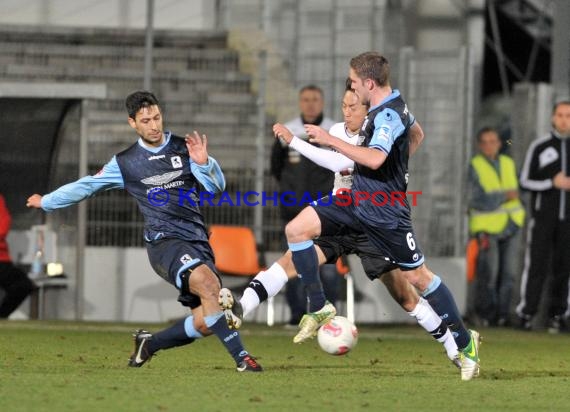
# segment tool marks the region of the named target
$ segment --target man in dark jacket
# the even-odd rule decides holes
[[[570,101],[561,101],[554,106],[552,121],[553,129],[550,134],[533,142],[527,152],[520,179],[520,186],[532,192],[531,211],[531,219],[529,225],[527,254],[521,280],[521,300],[517,308],[520,329],[532,330],[532,319],[538,310],[544,284],[548,274],[552,275],[549,294],[550,300],[548,311],[548,328],[551,333],[567,331],[565,313],[568,307],[568,282],[570,274],[570,255],[568,251],[570,240]]]

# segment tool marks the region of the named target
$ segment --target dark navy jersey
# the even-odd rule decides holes
[[[370,200],[360,200],[355,212],[360,220],[389,229],[394,229],[400,226],[411,226],[410,208],[405,195],[407,188],[409,149],[409,138],[408,133],[415,120],[413,116],[408,109],[398,90],[394,90],[391,95],[375,107],[370,108],[361,131],[362,146],[384,151],[388,156],[380,168],[375,170],[359,164],[355,163],[353,187],[353,199],[359,191],[369,193]]]
[[[168,143],[158,152],[150,152],[137,143],[115,156],[123,178],[124,188],[136,199],[138,206],[144,217],[145,223],[145,240],[150,241],[162,238],[176,238],[190,240],[207,241],[207,235],[202,215],[198,205],[198,194],[199,186],[198,181],[191,170],[190,161],[184,139],[177,136],[171,135]]]
[[[206,241],[207,237],[197,200],[198,181],[210,194],[222,192],[225,187],[225,177],[216,160],[209,155],[206,164],[200,165],[191,160],[184,139],[173,135],[167,130],[164,135],[164,143],[158,147],[148,147],[140,137],[135,144],[112,158],[97,174],[83,177],[74,182],[69,183],[42,197],[41,206],[46,212],[73,205],[102,191],[113,189],[126,189],[136,200],[145,220],[145,240],[151,241],[163,238],[175,238],[192,241]]]

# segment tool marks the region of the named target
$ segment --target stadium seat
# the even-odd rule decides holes
[[[244,226],[212,225],[208,227],[210,235],[209,242],[214,252],[216,268],[224,278],[224,286],[236,291],[243,292],[250,280],[252,278],[265,268],[264,264],[260,262],[260,253],[259,255],[255,235],[251,228]],[[274,314],[273,297],[268,300],[267,324],[272,326],[274,322]],[[245,285],[244,282],[227,284],[231,277],[238,278],[247,278]]]

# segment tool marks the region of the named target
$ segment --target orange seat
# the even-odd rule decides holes
[[[342,257],[339,257],[336,262],[336,268],[339,275],[344,276],[350,272],[350,269],[347,264],[343,261]]]
[[[243,226],[211,225],[209,228],[210,235],[209,242],[214,252],[216,268],[223,274],[234,276],[254,276],[260,271],[264,269],[259,263],[259,258],[255,236],[251,228]]]

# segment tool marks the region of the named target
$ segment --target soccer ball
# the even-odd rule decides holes
[[[358,331],[355,325],[345,317],[340,316],[336,316],[320,328],[317,335],[318,343],[321,349],[326,352],[333,355],[343,355],[349,352],[357,344],[358,338]]]

